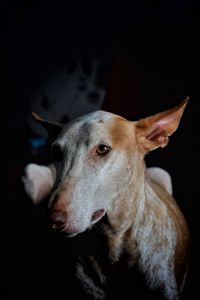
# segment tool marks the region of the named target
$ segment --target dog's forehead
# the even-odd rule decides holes
[[[85,132],[89,133],[90,132],[94,131],[99,128],[109,128],[110,125],[115,122],[116,119],[123,119],[123,118],[117,115],[108,112],[102,111],[99,110],[88,114],[71,121],[71,122],[65,125],[59,137],[62,137],[76,134],[78,132],[83,134]]]
[[[123,118],[115,114],[108,112],[100,110],[93,112],[83,116],[82,117],[77,119],[77,121],[81,120],[84,124],[84,122],[90,122],[88,123],[93,124],[104,123],[106,126],[106,123],[109,123],[113,121],[117,118],[123,119]]]
[[[76,119],[65,125],[60,135],[58,136],[57,141],[59,144],[63,146],[70,143],[70,145],[74,144],[78,145],[83,144],[88,144],[92,141],[101,142],[106,141],[114,143],[118,143],[128,135],[130,130],[129,121],[115,114],[103,111],[97,111],[92,113],[88,114]]]

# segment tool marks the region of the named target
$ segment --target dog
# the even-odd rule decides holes
[[[49,195],[49,207],[52,229],[63,232],[67,237],[72,237],[91,228],[106,215],[108,220],[109,224],[102,224],[102,232],[106,237],[108,245],[110,261],[114,264],[118,262],[123,252],[127,253],[127,266],[131,267],[137,264],[144,275],[150,289],[161,289],[164,299],[171,300],[180,299],[188,267],[190,236],[186,221],[182,213],[172,195],[172,187],[171,178],[167,171],[160,168],[146,168],[144,157],[147,153],[159,147],[165,147],[170,136],[176,131],[189,98],[188,96],[181,104],[169,110],[135,121],[129,121],[122,117],[105,111],[96,111],[76,119],[65,125],[49,122],[40,118],[37,114],[33,113],[34,119],[43,126],[54,139],[51,148],[53,163],[49,166],[41,166],[34,164],[30,164],[25,167],[25,173],[23,180],[26,192],[36,205]],[[95,299],[103,299],[105,295],[94,296]]]

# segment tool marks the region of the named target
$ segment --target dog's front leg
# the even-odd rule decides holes
[[[50,193],[54,184],[56,175],[56,171],[54,165],[52,164],[48,166],[43,166],[35,164],[29,164],[25,167],[24,174],[22,177],[23,185],[24,183],[24,188],[28,196],[30,197],[34,204],[38,204],[47,197]]]
[[[88,275],[85,267],[85,263],[82,258],[79,257],[75,267],[75,275],[77,279],[79,284],[83,290],[83,292],[90,298],[88,299],[100,300],[104,300],[105,298],[105,293],[103,289],[97,286],[95,282],[92,278],[92,277]],[[105,283],[105,278],[103,278],[103,282],[101,283]],[[94,262],[92,259],[92,263]]]

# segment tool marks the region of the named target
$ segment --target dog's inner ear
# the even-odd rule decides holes
[[[48,133],[48,137],[50,141],[51,141],[55,140],[61,131],[64,126],[64,124],[56,123],[57,122],[52,122],[44,120],[38,116],[35,112],[32,112],[32,116],[35,121],[40,124],[46,129]]]
[[[137,138],[142,147],[146,152],[150,151],[159,147],[165,147],[168,142],[168,137],[172,135],[175,132],[179,125],[180,120],[184,111],[186,105],[190,97],[187,97],[182,103],[174,108],[140,120],[136,122],[136,132]]]

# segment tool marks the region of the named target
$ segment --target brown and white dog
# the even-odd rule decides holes
[[[49,167],[32,164],[26,166],[23,179],[26,191],[34,203],[38,203],[48,195],[52,227],[63,232],[71,237],[90,228],[106,214],[109,221],[110,227],[103,229],[108,241],[110,259],[114,262],[118,261],[123,251],[129,254],[129,266],[137,263],[140,269],[145,275],[150,288],[155,289],[162,288],[164,297],[171,300],[180,298],[188,265],[189,233],[185,220],[177,204],[172,196],[171,178],[167,172],[159,168],[146,168],[144,160],[146,153],[159,147],[165,147],[168,142],[168,137],[177,129],[188,100],[188,96],[181,104],[174,108],[140,120],[133,122],[111,113],[103,111],[97,111],[76,119],[66,125],[56,124],[45,121],[34,114],[34,118],[45,127],[48,131],[57,135],[51,147],[54,163]]]

